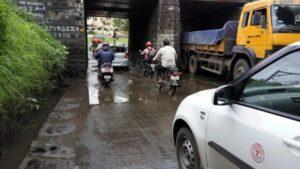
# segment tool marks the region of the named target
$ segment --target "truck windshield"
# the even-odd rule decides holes
[[[272,8],[272,16],[273,30],[277,32],[300,32],[300,5],[273,5]]]

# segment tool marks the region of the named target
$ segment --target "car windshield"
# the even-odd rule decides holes
[[[299,86],[300,82],[300,73],[291,72],[287,71],[283,71],[277,70],[279,71],[273,72],[267,77],[262,78],[264,79],[251,79],[251,85],[248,86],[249,88],[254,87],[252,88],[257,88],[267,86],[274,86],[272,87],[279,86]]]
[[[113,46],[112,48],[111,46],[111,50],[115,53],[125,53],[126,51],[127,50],[123,47],[117,47]]]
[[[294,115],[300,116],[300,72],[299,68],[300,62],[299,58],[300,54],[300,51],[297,51],[290,54],[273,63],[253,76],[247,80],[241,99],[241,101],[254,105],[271,109],[287,113]]]
[[[272,8],[272,18],[273,26],[274,30],[276,30],[280,32],[291,32],[295,31],[299,32],[300,30],[300,5],[273,5]]]

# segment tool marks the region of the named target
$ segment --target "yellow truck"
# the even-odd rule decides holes
[[[228,21],[222,29],[205,30],[182,33],[182,55],[183,61],[187,62],[188,68],[187,68],[192,74],[204,70],[235,79],[248,70],[258,62],[280,49],[292,43],[300,40],[300,0],[259,0],[245,4],[242,10],[239,21]]]

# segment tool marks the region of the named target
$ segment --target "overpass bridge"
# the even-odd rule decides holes
[[[250,0],[63,0],[14,0],[19,6],[25,10],[33,13],[38,23],[42,25],[55,37],[64,43],[70,50],[70,55],[68,59],[70,68],[74,73],[85,74],[87,66],[87,43],[86,18],[90,16],[128,18],[130,23],[129,38],[129,51],[136,51],[142,48],[146,40],[152,40],[156,48],[160,47],[163,39],[167,38],[171,40],[178,52],[180,48],[180,35],[182,31],[187,31],[199,29],[215,28],[220,27],[224,24],[226,20],[237,20],[241,5]]]

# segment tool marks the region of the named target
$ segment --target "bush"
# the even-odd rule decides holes
[[[0,113],[0,117],[4,118],[8,117],[12,113],[16,114],[24,112],[22,109],[22,105],[26,105],[31,108],[36,107],[38,100],[36,96],[48,88],[53,87],[54,82],[59,78],[64,69],[66,60],[67,50],[61,43],[56,40],[41,27],[34,23],[30,14],[24,12],[11,4],[11,2],[7,0],[0,0]]]

